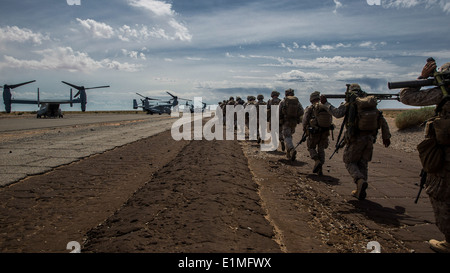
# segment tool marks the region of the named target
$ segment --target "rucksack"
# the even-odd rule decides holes
[[[282,109],[284,116],[284,118],[289,119],[297,119],[299,116],[299,107],[300,103],[297,97],[293,96],[286,96],[284,100],[285,100],[285,104],[283,109]]]
[[[361,131],[371,131],[378,130],[379,126],[379,122],[378,121],[380,113],[377,107],[377,103],[378,105],[377,99],[373,96],[368,96],[366,97],[357,97],[355,101],[356,105],[357,113],[356,122],[357,128]]]
[[[332,123],[332,116],[321,103],[319,103],[312,106],[314,107],[313,111],[313,115],[316,121],[317,126],[321,127],[322,128],[327,128],[331,127]]]
[[[446,147],[450,146],[450,118],[448,110],[443,111],[443,108],[450,109],[450,107],[447,103],[450,103],[449,96],[443,98],[436,108],[436,115],[428,120],[425,127],[425,139],[417,147],[422,165],[424,171],[428,173],[435,173],[441,171],[444,164]],[[447,107],[444,106],[447,104]]]

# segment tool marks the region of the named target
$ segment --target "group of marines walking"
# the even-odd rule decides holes
[[[325,162],[325,151],[329,145],[329,136],[335,126],[332,122],[333,118],[344,118],[342,126],[346,129],[342,140],[337,145],[337,149],[344,147],[343,162],[355,185],[355,189],[350,193],[359,200],[364,200],[367,195],[366,191],[368,187],[368,164],[372,158],[374,144],[381,129],[382,144],[389,148],[391,135],[388,124],[381,111],[377,109],[377,100],[362,90],[359,84],[348,84],[345,101],[336,107],[329,103],[326,96],[322,95],[317,90],[310,94],[310,104],[305,110],[292,89],[285,90],[285,97],[281,100],[279,91],[272,91],[270,100],[264,102],[264,95],[249,96],[246,103],[239,97],[222,102],[219,106],[232,105],[256,105],[267,109],[269,125],[272,109],[278,109],[280,130],[279,139],[282,151],[286,153],[287,159],[294,161],[297,153],[293,141],[292,136],[295,132],[297,125],[302,124],[303,133],[309,154],[314,163],[313,172],[322,175],[322,167]],[[433,161],[439,161],[439,168],[428,168],[424,162],[421,150],[419,150],[422,164],[427,171],[426,184],[426,191],[430,198],[435,216],[437,228],[445,235],[445,241],[429,240],[430,247],[437,252],[450,252],[450,101],[448,93],[444,90],[450,90],[450,86],[442,86],[432,88],[410,87],[402,88],[399,94],[399,101],[407,105],[416,106],[422,106],[437,105],[436,116],[427,122],[424,142],[431,143],[440,150],[439,159],[432,153]],[[417,79],[429,79],[437,69],[434,59],[430,58]],[[440,66],[439,73],[450,73],[450,62]],[[261,141],[258,133],[258,144]]]

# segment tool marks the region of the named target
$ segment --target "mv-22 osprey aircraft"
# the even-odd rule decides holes
[[[2,88],[3,88],[3,98],[5,106],[5,111],[10,114],[11,110],[11,104],[15,103],[18,104],[36,104],[41,107],[37,112],[37,118],[46,117],[57,117],[62,118],[63,116],[60,108],[60,104],[68,104],[72,107],[74,103],[81,103],[81,110],[85,113],[87,100],[86,90],[91,89],[102,88],[106,88],[111,86],[102,86],[86,88],[83,86],[79,86],[63,81],[62,82],[78,90],[77,94],[74,97],[78,99],[73,99],[72,94],[72,89],[70,89],[70,100],[40,100],[39,93],[39,87],[37,93],[37,100],[15,99],[12,98],[11,90],[16,88],[30,83],[35,82],[35,80],[26,82],[12,85],[5,84]]]
[[[172,98],[167,101],[163,101],[159,99],[157,99],[146,97],[138,93],[135,93],[145,99],[141,99],[142,103],[142,106],[139,106],[136,99],[133,100],[133,109],[138,109],[139,107],[149,114],[154,115],[152,114],[156,113],[160,115],[164,113],[166,113],[170,115],[174,107],[177,107],[179,104],[179,100],[183,100],[186,101],[186,104],[189,108],[189,106],[188,102],[193,100],[180,98],[179,97],[174,95],[167,91],[166,91]],[[161,104],[150,104],[150,101],[159,101],[163,103]]]

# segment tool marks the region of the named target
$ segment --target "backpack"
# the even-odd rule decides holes
[[[442,109],[446,103],[449,103],[450,99],[447,97],[440,102],[436,109],[436,115],[427,121],[425,131],[426,139],[421,142],[417,147],[422,165],[424,171],[428,173],[435,173],[440,171],[444,165],[445,157],[445,147],[450,146],[450,119],[447,113],[442,113]]]
[[[279,98],[275,98],[270,100],[270,105],[279,105],[281,101]]]
[[[286,96],[284,100],[285,100],[285,104],[283,109],[282,109],[284,116],[285,119],[298,119],[299,115],[299,107],[300,103],[297,97],[293,96]]]
[[[378,130],[379,126],[379,122],[378,121],[380,113],[377,107],[377,99],[373,96],[368,96],[366,97],[357,97],[355,101],[356,105],[357,112],[356,121],[357,128],[361,131],[373,131]]]
[[[327,128],[331,127],[332,123],[332,116],[321,103],[319,103],[314,105],[313,114],[314,118],[316,121],[317,126],[321,127],[322,128]]]

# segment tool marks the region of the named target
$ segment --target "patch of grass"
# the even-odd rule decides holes
[[[395,123],[398,129],[401,130],[416,127],[422,124],[427,120],[435,115],[434,109],[436,109],[433,107],[422,107],[424,108],[407,110],[403,112],[396,116]]]

